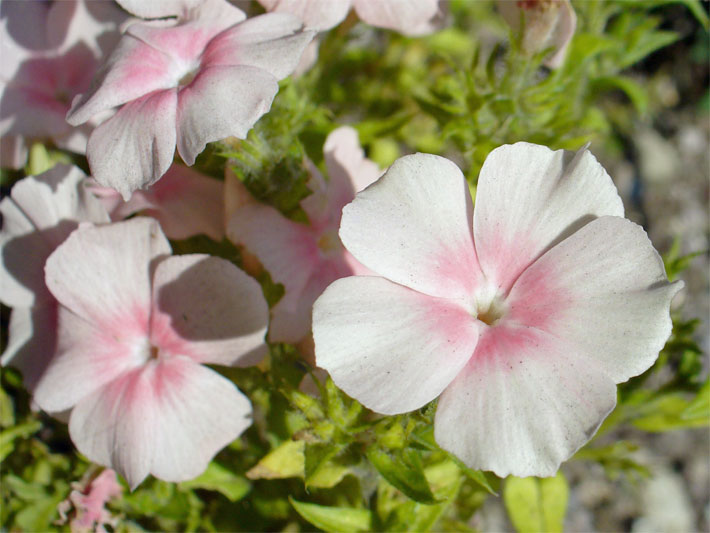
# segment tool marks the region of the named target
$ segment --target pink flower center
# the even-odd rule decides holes
[[[503,294],[493,287],[488,286],[477,291],[472,313],[473,317],[489,326],[493,326],[505,316],[509,307]]]
[[[194,79],[197,75],[200,69],[199,64],[197,67],[193,68],[188,71],[179,79],[178,84],[178,88],[182,88],[190,84]]]
[[[336,228],[332,230],[326,230],[320,237],[317,242],[318,247],[324,257],[328,257],[340,254],[343,247]]]

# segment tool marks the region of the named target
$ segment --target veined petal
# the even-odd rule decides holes
[[[151,344],[159,349],[160,353],[188,356],[198,362],[221,364],[226,365],[252,363],[266,352],[264,341],[268,320],[268,308],[259,284],[227,260],[202,254],[191,254],[167,258],[157,266],[154,278],[153,301],[153,312],[151,320]]]
[[[189,165],[194,164],[195,159],[208,143],[233,136],[243,139],[258,119],[269,110],[273,99],[278,91],[278,80],[265,70],[248,66],[220,66],[203,68],[191,84],[181,89],[179,95],[177,120],[178,130],[178,151],[183,160]]]
[[[438,9],[438,0],[353,0],[353,6],[359,18],[365,22],[374,26],[395,30],[407,35],[415,35],[426,33],[427,23],[436,16]]]
[[[351,0],[258,0],[268,12],[289,13],[295,15],[302,20],[306,28],[318,31],[324,31],[332,28],[344,20],[351,6]]]
[[[84,175],[78,168],[61,164],[40,175],[24,178],[14,185],[9,195],[0,202],[0,211],[3,217],[3,226],[0,232],[0,255],[2,259],[0,266],[0,300],[7,305],[28,307],[51,298],[46,289],[44,279],[44,265],[47,258],[52,252],[77,226],[79,221],[108,222],[108,215],[100,203],[84,186]]]
[[[601,368],[589,363],[574,353],[574,347],[544,332],[530,328],[510,326],[496,326],[485,330],[480,339],[474,355],[461,373],[440,397],[435,418],[435,439],[441,447],[453,453],[471,468],[495,472],[500,478],[508,475],[545,477],[554,475],[560,464],[590,439],[616,402],[616,388],[614,382]]]
[[[553,152],[546,147],[527,143],[500,146],[489,154],[481,170],[478,184],[474,214],[474,230],[476,251],[483,271],[491,282],[506,293],[523,270],[549,249],[595,218],[606,215],[623,216],[623,206],[612,180],[590,152],[584,148],[575,154],[561,150]]]
[[[155,219],[135,218],[127,221],[104,226],[80,226],[47,260],[45,269],[47,286],[60,303],[90,323],[102,325],[110,329],[128,312],[139,313],[149,317],[151,298],[151,262],[163,255],[170,254],[170,247]]]
[[[286,13],[271,13],[251,18],[226,30],[212,40],[207,47],[201,61],[205,67],[224,66],[251,66],[267,71],[277,79],[282,79],[292,73],[296,67],[305,48],[315,35],[314,31],[303,31],[301,19]]]
[[[55,354],[40,377],[35,390],[34,400],[43,410],[53,413],[67,410],[120,376],[142,366],[150,356],[150,347],[148,343],[148,314],[141,309],[131,308],[113,311],[112,322],[90,322],[59,305],[57,312],[57,325]]]
[[[93,461],[114,468],[126,478],[131,488],[135,488],[149,473],[168,481],[183,481],[200,475],[216,452],[237,437],[250,425],[251,406],[248,399],[238,391],[232,383],[210,370],[184,357],[176,357],[151,362],[145,366],[123,375],[80,402],[72,411],[69,427],[71,437],[78,449]]]
[[[200,4],[203,0],[161,0],[157,1],[135,0],[116,0],[119,5],[125,10],[135,16],[142,18],[160,18],[178,16],[182,16],[190,10]]]
[[[148,189],[135,191],[127,202],[123,201],[119,193],[113,189],[94,186],[91,190],[102,202],[111,215],[112,220],[120,221],[136,213],[141,212],[158,220],[165,235],[171,239],[183,239],[200,234],[205,234],[219,242],[224,236],[224,218],[223,183],[182,165],[173,164],[163,177]]]
[[[96,128],[89,139],[87,147],[87,155],[93,176],[102,185],[115,188],[127,201],[134,190],[146,187],[157,181],[168,169],[172,163],[176,144],[176,127],[177,93],[175,89],[153,92],[123,106],[115,115]]]
[[[125,33],[112,53],[97,74],[89,91],[76,97],[72,103],[72,107],[67,116],[67,122],[75,126],[87,121],[100,112],[109,110],[115,107],[137,99],[155,91],[176,87],[180,76],[179,67],[171,56],[150,46],[131,34]]]
[[[378,181],[357,195],[353,202],[344,207],[340,229],[340,239],[353,256],[365,266],[386,278],[432,296],[454,298],[469,298],[482,279],[472,240],[472,211],[471,200],[464,177],[456,165],[444,158],[427,154],[416,154],[398,159]]]
[[[50,301],[40,303],[30,308],[26,307],[17,307],[13,308],[9,323],[7,345],[0,359],[1,366],[11,366],[18,369],[23,377],[23,384],[30,392],[34,392],[36,386],[54,354],[56,346],[56,302]]]
[[[315,237],[307,226],[287,219],[273,207],[258,204],[240,206],[228,222],[227,233],[230,240],[236,244],[243,245],[247,250],[255,255],[270,274],[273,281],[284,285],[285,293],[283,299],[298,298],[311,274],[316,270],[321,259]]]
[[[479,326],[466,309],[454,301],[425,295],[382,278],[358,276],[340,279],[331,284],[316,302],[313,311],[313,329],[317,364],[328,371],[337,385],[350,395],[374,411],[386,414],[402,413],[421,407],[438,396],[453,380],[473,354],[479,334]]]
[[[521,275],[509,294],[510,313],[508,318],[512,321],[546,331],[574,346],[576,354],[599,366],[618,384],[650,368],[670,335],[672,327],[669,311],[671,299],[683,286],[682,282],[669,283],[661,260],[642,228],[624,218],[602,217],[590,223],[547,252]]]

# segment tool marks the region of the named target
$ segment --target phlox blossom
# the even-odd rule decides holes
[[[161,180],[144,190],[136,190],[128,201],[124,201],[120,194],[112,188],[102,187],[94,182],[90,186],[90,191],[99,198],[109,213],[112,221],[119,221],[137,213],[152,217],[158,220],[165,235],[170,239],[183,239],[200,234],[204,234],[217,241],[221,241],[224,236],[224,216],[223,183],[202,174],[192,169],[176,163],[172,165]]]
[[[115,188],[127,201],[134,190],[147,187],[158,180],[170,168],[176,148],[185,163],[192,165],[207,143],[233,136],[244,138],[251,127],[269,108],[278,88],[278,81],[291,73],[296,66],[303,50],[313,36],[313,32],[303,31],[300,20],[288,14],[267,14],[246,20],[243,12],[225,1],[209,0],[189,8],[174,24],[136,23],[129,26],[117,46],[99,72],[90,90],[75,99],[66,119],[72,125],[81,124],[102,112],[121,106],[115,114],[94,130],[88,142],[87,156],[93,177],[102,185]]]
[[[394,30],[407,35],[419,35],[433,32],[435,26],[434,21],[439,13],[439,0],[258,0],[267,11],[291,13],[301,18],[307,28],[322,31],[331,29],[345,19],[349,11],[353,8],[358,17],[366,23],[375,26]]]
[[[68,498],[60,503],[57,508],[60,515],[60,526],[69,522],[71,531],[94,531],[98,533],[106,533],[106,525],[116,528],[119,520],[104,506],[111,500],[121,496],[123,489],[117,479],[116,472],[110,469],[105,469],[97,476],[88,482],[72,483],[72,490]],[[66,515],[70,512],[74,515],[70,518]]]
[[[492,471],[501,476],[552,476],[564,460],[590,439],[616,402],[616,385],[650,368],[671,332],[669,304],[683,282],[669,283],[661,260],[642,228],[624,218],[623,205],[609,175],[585,148],[575,154],[522,142],[493,149],[480,171],[474,210],[462,172],[448,159],[420,153],[398,159],[380,180],[360,193],[344,208],[339,237],[356,259],[379,275],[342,278],[329,286],[313,307],[313,330],[317,364],[327,370],[339,387],[377,413],[392,414],[414,410],[439,397],[434,424],[436,442],[473,468]]]
[[[47,258],[78,226],[80,222],[108,223],[109,218],[105,208],[88,190],[85,184],[85,176],[78,168],[67,165],[57,165],[45,173],[24,178],[16,183],[9,194],[0,203],[3,225],[0,234],[0,301],[11,308],[8,343],[0,361],[3,366],[9,365],[21,370],[25,386],[32,391],[45,370],[55,350],[57,302],[45,285],[44,266]]]
[[[286,293],[272,310],[269,339],[275,342],[297,342],[309,334],[311,325],[311,309],[314,301],[331,282],[341,277],[369,272],[343,248],[337,233],[343,206],[353,199],[356,192],[364,188],[379,177],[380,170],[375,163],[365,158],[355,130],[349,127],[342,127],[331,132],[324,145],[324,156],[330,180],[326,182],[314,166],[311,171],[309,186],[313,192],[300,203],[309,218],[308,225],[290,220],[273,207],[253,202],[236,208],[228,221],[227,234],[232,241],[243,246],[260,260],[275,282],[283,284]]]
[[[202,364],[252,364],[263,355],[268,312],[259,284],[226,260],[201,254],[170,256],[171,249],[156,220],[141,217],[102,226],[82,225],[47,259],[45,269],[47,286],[59,303],[57,314],[58,336],[56,353],[35,389],[34,401],[45,411],[58,412],[70,409],[69,434],[79,451],[95,462],[113,468],[125,477],[133,489],[150,473],[167,481],[182,481],[199,475],[217,451],[241,434],[250,425],[251,403],[230,381]]]
[[[75,129],[66,122],[65,117],[75,96],[89,89],[91,79],[106,50],[112,48],[120,36],[119,25],[128,18],[118,6],[110,2],[96,2],[88,0],[68,0],[59,2],[3,2],[0,23],[0,132],[2,148],[2,165],[20,169],[24,164],[26,157],[26,145],[33,140],[52,140],[58,147],[85,154],[87,139],[93,127],[93,121]]]

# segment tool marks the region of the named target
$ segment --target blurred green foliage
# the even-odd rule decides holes
[[[698,1],[638,1],[574,2],[579,24],[563,67],[553,71],[542,66],[545,52],[529,58],[520,51],[519,40],[496,14],[493,3],[458,0],[450,3],[451,26],[428,37],[411,38],[348,22],[321,37],[318,62],[301,77],[283,81],[271,112],[261,119],[246,140],[230,140],[214,145],[197,163],[205,171],[219,177],[226,165],[258,200],[271,204],[293,220],[306,222],[299,202],[309,194],[306,157],[324,172],[322,146],[328,132],[341,124],[353,124],[370,157],[384,167],[403,154],[419,150],[444,155],[459,163],[473,188],[484,158],[498,145],[522,140],[575,151],[589,141],[612,145],[640,120],[648,120],[656,110],[649,90],[630,67],[683,36],[664,29],[664,4],[681,3],[707,28],[707,14]],[[471,519],[487,498],[502,494],[512,522],[519,531],[561,531],[569,488],[562,473],[551,479],[505,479],[470,469],[435,444],[432,434],[435,403],[411,414],[388,417],[376,415],[339,391],[330,379],[323,379],[292,345],[274,345],[264,364],[248,369],[218,369],[252,399],[256,423],[237,441],[219,453],[206,472],[196,480],[175,484],[150,479],[108,506],[119,519],[118,531],[329,530],[336,531],[419,530],[471,531]],[[65,425],[33,410],[16,371],[3,368],[0,395],[0,456],[2,463],[0,522],[6,530],[41,531],[59,528],[57,506],[91,466],[73,450]],[[657,362],[649,371],[619,387],[618,405],[593,440],[573,458],[600,463],[610,476],[647,476],[648,470],[632,458],[637,445],[627,441],[599,445],[600,437],[621,424],[652,432],[707,426],[710,422],[710,385],[701,379],[703,354],[694,339],[695,321],[673,316],[673,333]],[[176,253],[205,252],[242,264],[241,252],[228,243],[197,238],[173,243]],[[28,172],[43,169],[66,156],[38,145],[32,149]],[[676,279],[693,258],[680,256],[677,246],[665,257],[669,278]],[[284,293],[265,273],[260,279],[272,306]]]

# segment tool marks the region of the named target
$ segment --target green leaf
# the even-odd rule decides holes
[[[647,91],[644,87],[634,80],[626,76],[606,76],[594,79],[592,82],[592,88],[596,91],[604,91],[614,89],[618,89],[624,92],[637,110],[639,114],[644,114],[648,108],[648,96]]]
[[[250,484],[245,478],[236,474],[214,462],[211,462],[204,473],[198,477],[192,480],[180,483],[179,487],[183,489],[203,489],[220,492],[231,501],[235,502],[243,498],[250,491]]]
[[[41,421],[34,420],[5,430],[0,433],[0,461],[1,461],[14,450],[14,440],[18,438],[26,438],[38,431],[42,426]]]
[[[290,497],[288,497],[295,510],[308,522],[325,531],[337,531],[345,533],[363,531],[367,531],[372,529],[372,513],[366,509],[358,509],[347,507],[331,507],[297,501]]]
[[[513,524],[519,533],[537,532],[544,531],[550,533],[557,533],[562,531],[569,493],[568,484],[562,473],[558,472],[556,476],[551,478],[519,478],[511,476],[506,479],[503,493],[504,503]]]
[[[464,474],[483,488],[492,495],[498,496],[498,493],[494,490],[485,474],[479,470],[473,470],[466,465],[454,455],[448,452],[446,452],[449,457],[458,467]]]
[[[0,427],[7,427],[15,425],[14,407],[12,398],[6,393],[4,389],[0,388]]]
[[[685,420],[705,419],[706,420],[710,419],[710,379],[708,379],[696,396],[681,413],[681,418]]]
[[[693,418],[684,418],[683,414],[690,405],[690,403],[682,394],[676,393],[667,393],[656,398],[644,406],[644,411],[649,414],[632,420],[632,424],[636,427],[645,431],[654,432],[661,432],[678,429],[697,427],[704,427],[710,425],[710,418],[705,417]]]
[[[432,493],[424,473],[420,455],[418,451],[411,449],[405,449],[391,454],[377,447],[371,447],[367,453],[368,459],[383,477],[391,484],[411,499],[423,504],[433,504],[437,502]]]
[[[305,459],[304,455],[305,441],[294,441],[290,440],[285,442],[262,458],[259,462],[246,473],[247,478],[252,479],[277,479],[293,477],[304,477]]]
[[[668,31],[658,31],[648,32],[645,28],[639,33],[638,40],[629,44],[629,49],[620,62],[620,68],[624,68],[632,65],[659,49],[674,43],[680,36],[676,32]]]

